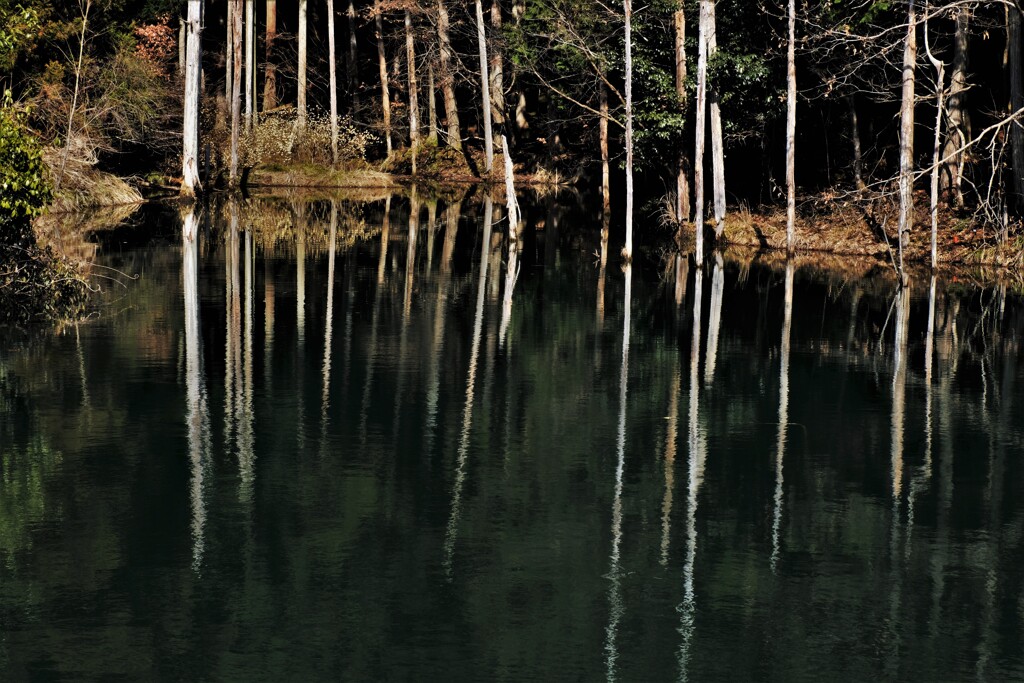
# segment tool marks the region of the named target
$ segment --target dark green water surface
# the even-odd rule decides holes
[[[113,269],[99,313],[88,322],[58,330],[0,330],[0,678],[7,680],[695,680],[1023,680],[1024,665],[1024,373],[1017,361],[1024,325],[1022,301],[1002,290],[918,278],[901,294],[884,278],[861,280],[757,261],[659,262],[648,253],[623,273],[613,239],[606,270],[599,265],[599,227],[543,204],[528,205],[521,238],[511,253],[504,214],[471,197],[458,209],[424,203],[410,222],[410,198],[364,204],[330,204],[257,201],[205,211],[192,244],[183,244],[177,214],[154,214],[144,225],[99,235],[99,262]]]

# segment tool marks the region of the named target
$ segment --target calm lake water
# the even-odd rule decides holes
[[[1024,372],[1017,362],[1024,326],[1023,302],[1001,291],[919,278],[900,294],[884,276],[861,280],[756,260],[711,257],[701,272],[685,259],[659,264],[649,253],[623,273],[613,238],[607,268],[601,269],[599,225],[552,199],[528,204],[519,242],[510,247],[506,214],[477,197],[436,205],[404,197],[362,203],[253,200],[187,217],[197,239],[183,246],[177,213],[152,211],[134,225],[96,236],[106,294],[91,321],[61,330],[0,331],[0,669],[11,679],[358,680],[1024,680]]]

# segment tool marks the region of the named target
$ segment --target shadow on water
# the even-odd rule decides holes
[[[65,330],[3,331],[0,360],[0,608],[5,626],[0,665],[7,678],[220,678],[724,680],[1022,678],[1024,674],[1024,579],[1018,569],[1024,544],[1024,431],[1019,419],[1024,304],[1004,286],[979,287],[928,274],[899,291],[883,268],[824,269],[805,260],[723,250],[695,269],[688,254],[640,252],[631,267],[619,268],[617,237],[574,197],[521,197],[521,218],[484,193],[439,195],[419,186],[395,195],[307,198],[250,197],[136,219],[152,226],[153,237],[138,236],[139,225],[95,232],[93,244],[101,265],[141,277],[109,296],[91,321]]]

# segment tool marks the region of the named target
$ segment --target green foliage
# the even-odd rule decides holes
[[[0,72],[6,72],[12,70],[19,54],[28,49],[33,45],[38,34],[41,21],[40,14],[35,7],[18,4],[13,4],[8,0],[0,0]]]
[[[32,218],[39,214],[52,194],[42,159],[41,149],[35,138],[23,126],[20,114],[11,107],[2,107],[0,111],[0,243],[25,245],[30,239]]]

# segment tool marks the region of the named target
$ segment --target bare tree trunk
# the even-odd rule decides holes
[[[238,186],[239,178],[239,140],[241,112],[242,61],[243,11],[242,0],[231,0],[233,22],[231,51],[233,55],[233,62],[231,104],[231,140],[229,182],[232,187]]]
[[[361,99],[358,78],[358,49],[356,29],[356,11],[354,5],[354,0],[349,0],[346,12],[349,34],[349,53],[346,68],[348,88],[352,100],[353,116],[357,116],[361,109]]]
[[[336,51],[335,32],[335,23],[334,0],[327,0],[328,47],[329,55],[329,95],[331,127],[331,139],[332,159],[334,164],[338,163],[338,140],[339,134],[338,119]]]
[[[947,115],[949,123],[949,130],[942,153],[942,158],[947,160],[940,178],[940,191],[944,194],[950,194],[952,202],[958,209],[964,206],[962,179],[966,155],[964,151],[957,151],[971,139],[970,123],[967,102],[968,97],[969,37],[971,13],[970,7],[960,8],[957,14],[953,66],[947,103]]]
[[[675,81],[676,93],[681,106],[685,111],[687,104],[686,82],[687,74],[687,60],[685,49],[686,20],[681,0],[680,4],[674,15],[675,25]],[[676,219],[681,224],[689,220],[690,216],[690,191],[687,173],[687,164],[685,147],[681,146],[678,161],[676,189]]]
[[[502,29],[502,14],[500,0],[492,0],[490,13],[491,29],[490,91],[491,95],[491,110],[494,123],[503,130],[505,123],[505,108],[503,70],[503,54],[499,43]]]
[[[69,109],[64,151],[58,176],[54,184],[55,188],[59,188],[61,184],[69,155],[71,146],[74,121],[80,91],[81,79],[83,71],[83,65],[89,14],[91,9],[92,0],[80,0],[81,25],[79,49],[77,61],[75,68],[75,82],[71,104]]]
[[[297,127],[300,131],[305,128],[307,117],[307,28],[308,0],[299,0],[298,33],[298,82],[297,105]]]
[[[852,144],[853,160],[854,182],[855,188],[859,196],[865,188],[863,176],[863,168],[862,151],[855,97],[852,94],[845,97],[847,103],[850,120],[850,132]]]
[[[903,66],[900,133],[899,228],[898,242],[899,252],[899,276],[903,282],[903,250],[908,243],[913,221],[913,160],[915,81],[915,74],[917,50],[916,39],[916,0],[910,0],[908,9],[907,30],[904,49]]]
[[[445,0],[437,0],[437,22],[439,45],[439,52],[440,84],[443,96],[448,134],[447,144],[454,149],[462,150],[460,123],[452,73],[451,58],[452,49],[450,41],[449,28],[450,22]]]
[[[245,127],[246,131],[251,130],[255,103],[255,47],[254,43],[255,29],[255,13],[254,0],[245,0]]]
[[[417,175],[417,157],[419,141],[419,112],[414,39],[412,29],[412,21],[411,12],[406,8],[405,17],[406,52],[408,81],[410,142],[412,154],[412,174]]]
[[[933,271],[937,268],[937,233],[939,189],[941,170],[940,166],[942,138],[942,128],[944,109],[944,98],[945,94],[944,83],[945,64],[934,56],[930,47],[929,30],[927,16],[929,7],[926,2],[924,31],[926,51],[929,60],[936,70],[936,116],[931,173],[930,213],[931,217],[931,263]]]
[[[187,30],[187,23],[185,18],[179,18],[178,51],[178,65],[179,75],[185,76],[186,60]]]
[[[1011,113],[1019,111],[1024,105],[1024,86],[1022,70],[1021,29],[1022,18],[1021,11],[1015,7],[1008,8],[1009,18],[1008,34],[1010,94]],[[1012,123],[1011,130],[1011,138],[1013,169],[1013,200],[1010,204],[1020,210],[1024,205],[1024,126],[1019,120]]]
[[[607,86],[602,82],[600,86],[600,115],[599,124],[601,160],[602,166],[602,216],[605,221],[610,220],[610,188],[609,127],[609,108]]]
[[[627,264],[631,262],[632,255],[633,229],[633,118],[632,83],[632,0],[624,0],[625,42],[625,91],[626,125],[625,136],[626,158],[626,227],[625,246],[622,253]]]
[[[712,152],[714,213],[716,238],[720,238],[724,232],[726,211],[724,153],[724,146],[722,124],[718,91],[713,87],[708,90],[708,98],[710,114]],[[707,41],[708,59],[713,59],[717,51],[716,22],[716,0],[708,0],[708,24]]]
[[[491,113],[491,100],[488,69],[487,49],[483,13],[481,0],[475,0],[477,27],[477,37],[481,77],[482,109],[485,144],[485,173],[489,176],[493,169],[493,156],[494,158]]]
[[[377,45],[380,78],[382,94],[382,105],[385,131],[386,149],[388,156],[392,154],[393,148],[391,120],[392,116],[390,98],[387,62],[383,36],[383,24],[381,0],[375,0],[375,34]]]
[[[703,262],[703,241],[705,214],[704,160],[707,122],[707,83],[708,43],[706,39],[712,0],[701,0],[700,5],[698,47],[698,67],[696,101],[696,132],[694,168],[695,234],[696,266],[701,269]]]
[[[266,0],[265,58],[265,76],[263,98],[263,108],[265,112],[277,107],[276,82],[276,67],[273,61],[273,48],[277,32],[277,0]]]
[[[187,34],[183,128],[183,145],[182,164],[183,180],[180,194],[185,197],[193,197],[201,188],[198,172],[199,85],[201,62],[201,34],[202,0],[188,0]]]
[[[438,138],[438,127],[435,90],[436,86],[435,79],[433,61],[428,61],[428,139],[432,144],[436,145]]]
[[[234,74],[234,58],[233,47],[234,17],[235,7],[234,0],[227,0],[225,30],[226,28],[225,45],[225,100],[230,117],[230,110],[233,90],[232,85],[232,81]]]
[[[786,153],[787,201],[787,253],[792,254],[794,250],[795,216],[795,150],[797,91],[795,59],[795,0],[789,0],[787,68],[787,130]]]

